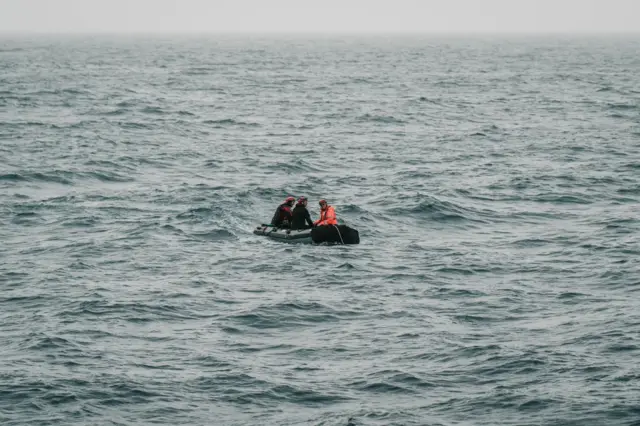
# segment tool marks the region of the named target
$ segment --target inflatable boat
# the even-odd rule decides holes
[[[283,228],[279,228],[266,224],[262,224],[253,230],[253,234],[261,236],[265,236],[274,240],[292,243],[321,244],[359,244],[360,240],[358,231],[345,225],[334,225],[320,226],[309,229],[293,230]]]

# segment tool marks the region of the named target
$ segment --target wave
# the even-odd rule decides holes
[[[86,228],[93,227],[101,221],[98,218],[90,216],[83,216],[81,217],[77,217],[66,219],[61,222],[61,226],[69,228]]]
[[[234,234],[226,230],[222,229],[218,229],[210,231],[199,233],[193,233],[189,234],[189,236],[199,240],[210,241],[225,241],[236,240],[239,238]]]
[[[189,219],[193,220],[200,221],[204,218],[208,218],[213,217],[222,213],[222,209],[219,207],[198,207],[187,210],[187,212],[180,213],[175,217],[178,219]]]
[[[519,247],[526,248],[539,247],[548,245],[552,243],[552,241],[540,238],[523,238],[525,239],[520,239],[513,242],[512,244]]]
[[[630,104],[614,103],[610,103],[606,105],[611,109],[616,110],[635,110],[640,108],[639,104]]]
[[[17,173],[6,173],[8,174],[4,174],[0,175],[0,181],[22,181],[27,180],[27,178]]]
[[[640,185],[637,186],[625,188],[621,188],[615,191],[618,193],[621,194],[640,194]]]
[[[165,112],[162,108],[158,107],[151,106],[147,106],[143,108],[142,108],[141,112],[148,114],[165,114]]]
[[[452,202],[439,200],[438,198],[421,195],[405,199],[407,207],[396,207],[388,210],[388,214],[392,216],[407,216],[414,217],[425,220],[440,222],[466,222],[487,223],[489,218],[495,213],[491,211],[481,212],[475,209],[467,208]]]
[[[198,312],[192,308],[187,310],[180,306],[178,300],[174,304],[160,303],[120,302],[113,302],[95,299],[93,300],[77,301],[63,311],[59,315],[64,318],[76,318],[80,316],[92,316],[116,318],[131,322],[145,322],[163,319],[168,320],[177,320],[210,318],[214,315],[206,312]]]
[[[349,388],[357,389],[364,392],[381,393],[406,393],[410,394],[420,392],[425,389],[430,389],[435,388],[439,385],[414,374],[398,370],[383,370],[368,375],[362,380],[355,381],[348,384]]]
[[[368,213],[368,211],[355,204],[342,204],[339,209],[340,213],[348,213],[346,214],[353,213],[359,213],[363,214],[364,213]]]
[[[59,127],[51,123],[47,123],[42,121],[18,121],[13,123],[7,122],[0,122],[0,127],[26,126],[40,126],[44,127],[46,126],[55,128]]]
[[[237,372],[220,372],[211,376],[203,376],[186,382],[185,386],[192,391],[207,392],[220,389],[221,385],[226,390],[218,396],[221,400],[242,405],[249,404],[261,407],[269,407],[278,402],[301,404],[324,404],[341,402],[352,399],[337,392],[321,392],[313,390],[310,385],[306,388],[298,385],[292,385],[272,382],[239,371]],[[240,352],[256,352],[260,350],[246,345],[234,344],[234,349]]]
[[[0,48],[0,53],[11,53],[27,51],[29,50],[26,48],[20,47],[16,47],[14,48]]]
[[[285,162],[278,162],[274,164],[263,167],[269,170],[276,170],[284,172],[288,174],[296,173],[309,172],[317,172],[322,169],[313,166],[308,162],[299,158],[295,158],[293,161]]]
[[[497,126],[492,124],[492,125],[482,127],[481,129],[469,134],[470,137],[486,137],[500,133],[501,133],[501,129]]]
[[[208,75],[215,74],[219,70],[220,64],[216,63],[209,66],[193,66],[181,71],[180,75],[192,76],[203,75]],[[233,67],[237,64],[232,64]]]
[[[12,173],[0,175],[0,181],[27,182],[42,182],[57,183],[67,185],[72,185],[77,181],[94,180],[104,182],[132,182],[132,178],[113,172],[79,172],[58,170],[49,172],[30,172]]]
[[[423,102],[424,102],[436,105],[443,105],[442,100],[440,99],[437,100],[435,99],[428,98],[424,96],[422,96],[418,98],[418,101]]]
[[[120,116],[125,114],[129,112],[130,111],[124,108],[118,108],[105,111],[104,111],[92,113],[99,116]]]
[[[47,336],[39,333],[31,336],[27,345],[27,349],[33,351],[37,351],[55,349],[63,349],[67,352],[72,351],[78,351],[78,346],[73,342],[71,340],[60,337],[52,336],[54,337]]]
[[[283,84],[300,83],[304,83],[309,81],[309,79],[305,78],[285,77],[276,82]]]
[[[327,305],[316,302],[306,303],[285,303],[267,304],[261,305],[256,308],[240,313],[234,314],[226,319],[237,327],[261,329],[282,328],[309,326],[321,323],[333,323],[343,318],[357,316],[359,312],[348,310],[338,310]]]
[[[74,96],[83,95],[91,95],[92,91],[74,88],[65,88],[61,89],[44,90],[30,91],[25,92],[21,90],[19,91],[17,90],[13,92],[9,91],[3,91],[1,94],[11,95],[23,97],[31,99],[38,99],[44,96],[49,95],[70,95]]]
[[[531,198],[533,201],[540,202],[556,204],[590,204],[593,202],[591,198],[586,196],[582,194],[577,195],[563,194],[539,194]]]
[[[403,124],[407,123],[403,120],[389,115],[375,115],[367,113],[357,118],[357,121],[378,123],[385,124]]]
[[[124,168],[131,171],[135,171],[137,169],[135,166],[118,161],[118,162],[113,161],[109,160],[96,160],[92,159],[84,163],[88,166],[97,166],[108,169],[110,168],[113,169]]]
[[[115,106],[119,108],[128,108],[136,106],[138,103],[137,101],[131,100],[124,100],[119,102],[115,105]]]
[[[233,119],[222,119],[212,120],[210,119],[203,121],[203,125],[204,124],[214,125],[218,127],[233,126],[241,126],[258,127],[262,126],[258,123],[252,122],[246,122]]]
[[[121,127],[125,129],[143,129],[145,130],[154,128],[154,126],[150,124],[137,121],[125,121],[123,122],[118,122],[117,124]]]

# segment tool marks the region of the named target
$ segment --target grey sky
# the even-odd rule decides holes
[[[0,0],[0,31],[57,32],[564,32],[640,32],[640,0],[314,0]]]

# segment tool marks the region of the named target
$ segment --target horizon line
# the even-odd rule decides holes
[[[144,35],[262,35],[293,35],[351,36],[366,35],[381,35],[385,36],[394,35],[445,35],[449,36],[456,35],[468,36],[483,35],[532,35],[536,36],[559,35],[640,35],[640,30],[628,31],[606,31],[602,30],[590,31],[488,31],[484,30],[466,31],[415,31],[411,30],[367,31],[275,31],[268,30],[260,31],[231,30],[227,31],[204,30],[200,31],[128,31],[106,30],[87,31],[33,30],[0,30],[0,35],[125,35],[129,36]]]

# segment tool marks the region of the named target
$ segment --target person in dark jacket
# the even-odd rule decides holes
[[[300,197],[297,202],[295,208],[293,209],[292,216],[291,229],[295,230],[312,228],[314,226],[310,216],[310,214],[306,207],[308,201],[306,197]]]
[[[290,196],[286,198],[285,202],[278,207],[271,221],[272,225],[279,228],[289,228],[291,224],[292,214],[292,208],[295,202],[295,198]]]

